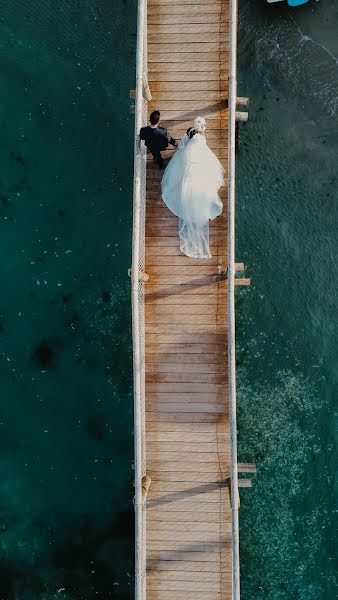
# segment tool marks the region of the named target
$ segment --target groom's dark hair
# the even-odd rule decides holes
[[[160,112],[157,110],[156,110],[152,112],[150,116],[150,123],[153,125],[157,125],[160,119]]]

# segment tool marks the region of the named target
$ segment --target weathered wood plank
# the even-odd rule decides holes
[[[207,575],[206,572],[211,573],[215,573],[219,574],[222,569],[222,565],[214,561],[209,563],[204,561],[199,562],[197,561],[190,562],[192,561],[183,560],[175,563],[171,560],[165,560],[159,561],[151,559],[147,561],[147,569],[149,573],[158,572],[167,572],[174,571],[186,573],[188,572],[199,573]]]
[[[167,245],[163,239],[160,237],[158,239],[150,238],[146,250],[146,264],[165,264],[163,265],[172,264],[196,264],[196,262],[201,260],[183,256],[179,248],[179,242],[177,239],[175,244]],[[211,242],[210,248],[214,250],[214,255],[209,259],[205,259],[206,264],[214,264],[216,267],[219,263],[219,257],[223,257],[226,265],[228,260],[227,250],[225,246],[225,242],[221,241],[218,244],[216,240]],[[173,258],[174,263],[167,263]],[[157,257],[158,261],[154,263]]]
[[[161,70],[153,64],[149,65],[148,80],[151,88],[155,82],[155,84],[178,82],[177,83],[187,82],[193,85],[199,85],[199,82],[208,81],[215,82],[219,85],[228,85],[228,74],[226,70],[221,68],[217,63],[213,63],[209,68],[206,68],[206,63],[202,63],[200,72],[195,69],[188,72],[171,70]]]
[[[192,63],[199,66],[202,62],[209,63],[216,63],[220,64],[226,62],[228,58],[228,52],[221,49],[216,49],[205,52],[201,47],[198,52],[195,52],[190,50],[170,53],[166,50],[162,52],[151,52],[148,57],[148,64],[155,63],[161,63],[172,64],[181,63],[182,60],[186,63]]]
[[[176,4],[167,3],[161,4],[160,9],[155,5],[150,3],[148,9],[148,20],[151,21],[151,16],[155,14],[156,15],[168,15],[172,16],[183,15],[187,15],[187,23],[189,23],[191,16],[195,14],[201,15],[206,14],[211,14],[216,13],[218,16],[218,20],[222,11],[222,7],[221,3],[206,3],[208,2],[194,4],[193,2],[189,4],[184,4],[180,3]]]
[[[220,573],[216,571],[213,571],[209,573],[202,572],[200,573],[196,572],[194,573],[188,570],[186,571],[178,571],[176,575],[175,572],[168,570],[159,571],[157,570],[150,570],[149,568],[148,577],[147,575],[148,581],[180,581],[180,582],[193,580],[196,582],[218,582],[220,585]]]
[[[228,70],[222,67],[222,65],[217,57],[215,53],[204,55],[205,60],[201,62],[194,60],[193,53],[191,53],[182,55],[176,55],[176,60],[166,63],[166,73],[174,72],[176,73],[199,72],[199,73],[206,72],[219,72],[219,78],[227,79],[228,74]],[[148,65],[149,73],[152,74],[163,71],[163,57],[156,54]],[[179,56],[181,60],[178,59]]]
[[[223,480],[230,468],[230,454],[229,456],[229,460],[221,464],[211,463],[185,463],[181,461],[172,462],[168,462],[164,465],[161,461],[151,460],[149,466],[149,471],[157,471],[163,478],[163,473],[168,472],[174,473],[180,470],[184,471],[187,473],[207,473],[214,476],[219,474]],[[205,510],[201,508],[201,512],[212,512],[211,503]],[[160,508],[156,507],[155,513],[160,517],[160,512],[162,512]],[[198,511],[195,507],[196,516]],[[221,518],[219,514],[218,519]]]
[[[155,25],[150,25],[148,29],[148,36],[155,44],[157,41],[170,43],[173,35],[179,41],[184,41],[187,34],[189,39],[185,41],[195,41],[197,36],[199,42],[203,41],[204,37],[208,36],[208,41],[215,41],[215,39],[225,41],[228,34],[227,28],[225,26],[224,31],[220,32],[219,24],[215,23],[211,24],[196,24],[193,35],[192,33],[186,34],[187,28],[185,24],[178,24],[174,27],[171,25],[166,24],[162,25],[159,24]],[[173,34],[173,30],[176,32]],[[225,36],[222,39],[221,36]]]
[[[158,323],[159,319],[163,323],[204,323],[209,322],[215,324],[217,317],[227,317],[228,309],[226,304],[207,304],[205,305],[201,304],[189,307],[189,304],[177,304],[175,309],[168,309],[168,306],[161,306],[161,304],[149,304],[146,310],[145,317],[146,323]],[[191,308],[191,313],[188,309]]]
[[[187,309],[184,312],[179,305],[174,309],[173,314],[169,313],[164,310],[152,311],[147,310],[145,317],[145,324],[157,325],[160,319],[162,324],[186,324],[190,323],[199,324],[214,325],[222,322],[222,318],[224,325],[227,317],[227,308],[224,304],[222,310],[216,306],[208,305],[200,307],[200,314],[195,313],[189,313],[188,310],[189,306],[182,306]]]
[[[159,434],[170,432],[175,433],[175,435],[180,435],[182,440],[182,434],[190,433],[194,432],[196,434],[207,433],[211,435],[223,435],[229,431],[229,424],[226,418],[222,419],[220,426],[222,427],[222,431],[217,433],[217,428],[214,422],[197,423],[195,422],[188,423],[184,422],[157,422],[148,420],[147,425],[147,434],[152,432]],[[186,481],[189,481],[188,476]]]
[[[174,267],[181,266],[184,268],[189,269],[191,266],[202,267],[200,259],[197,259],[184,256],[180,253],[176,252],[175,254],[166,248],[165,247],[164,251],[158,250],[153,251],[153,248],[147,248],[146,257],[147,272],[149,273],[149,268],[153,267],[160,273],[167,270],[167,267],[173,268]],[[211,258],[205,260],[205,267],[213,267],[213,272],[217,273],[218,269],[218,265],[227,266],[227,254],[220,254],[215,255]],[[222,250],[224,251],[223,247],[218,247],[217,251]]]
[[[168,523],[165,521],[149,521],[149,526],[148,531],[169,532],[181,533],[185,531],[190,532],[206,532],[222,534],[231,531],[231,525],[229,522],[225,523],[206,523],[197,521],[191,522],[189,520],[185,522],[180,522],[173,524],[172,522]],[[166,486],[179,485],[184,486],[184,482],[166,482]],[[155,481],[153,485],[164,485],[164,483]],[[204,484],[200,487],[211,485],[215,485],[213,484]],[[228,490],[227,488],[223,491],[229,495]]]
[[[229,440],[230,432],[218,434],[214,427],[214,431],[202,432],[198,432],[184,431],[184,435],[182,435],[182,431],[147,431],[146,435],[147,443],[162,442],[168,443],[185,441],[183,443],[200,443],[207,444],[219,442],[224,443]],[[169,491],[173,488],[169,485],[160,488],[164,490]],[[186,484],[186,489],[191,489],[190,484]],[[151,490],[155,490],[159,488],[151,486]],[[181,484],[180,489],[185,489]],[[205,488],[203,488],[204,492]]]
[[[147,236],[149,239],[146,257],[146,264],[151,266],[160,265],[165,265],[161,272],[168,272],[168,267],[176,265],[188,266],[189,264],[194,265],[194,261],[199,259],[189,258],[185,261],[179,247],[178,236],[178,227],[176,230],[177,236],[168,236],[161,238],[158,231],[155,235]],[[226,268],[228,260],[224,244],[224,229],[210,230],[209,245],[211,253],[211,258],[206,260],[206,264],[214,267],[213,271],[216,276],[219,271],[218,266]],[[170,262],[172,257],[177,257],[178,259]],[[156,262],[156,254],[158,257],[158,262]]]
[[[223,292],[223,281],[216,283],[206,283],[202,282],[199,284],[193,285],[187,283],[177,284],[162,284],[164,283],[149,285],[145,285],[145,295],[150,297],[151,300],[158,298],[181,295],[185,295],[186,294],[191,297],[195,296],[199,294],[204,297],[207,292],[210,295],[217,295]]]
[[[150,600],[188,600],[221,600],[222,597],[220,593],[214,592],[199,592],[177,591],[151,591],[151,590],[147,592],[147,598]]]
[[[161,335],[161,342],[165,344],[175,344],[179,343],[198,344],[200,343],[204,345],[207,344],[218,344],[222,343],[223,339],[223,335],[217,335],[217,331],[216,333],[169,333]],[[150,344],[158,343],[159,338],[158,334],[148,333],[146,331],[146,347]]]
[[[158,98],[158,94],[164,95],[165,93],[172,92],[197,92],[204,91],[227,92],[228,88],[228,83],[225,79],[221,81],[218,72],[213,79],[208,78],[204,79],[192,78],[182,80],[176,79],[163,81],[162,78],[157,78],[151,82],[151,89],[152,95]]]
[[[157,412],[165,414],[171,412],[176,414],[179,413],[183,413],[187,414],[192,413],[197,413],[197,412],[209,414],[225,414],[226,412],[225,406],[221,403],[218,404],[209,402],[210,403],[204,404],[202,402],[196,403],[191,402],[189,403],[179,403],[171,402],[167,403],[163,402],[160,403],[156,402],[146,402],[146,410],[152,412]]]
[[[178,266],[171,262],[170,269],[164,269],[160,263],[152,265],[147,264],[147,274],[155,276],[176,276],[183,277],[184,275],[193,276],[199,276],[206,277],[210,276],[215,277],[219,277],[219,272],[217,265],[222,263],[217,263],[214,256],[213,263],[215,264],[208,264],[208,261],[201,263],[201,259],[199,263],[191,264],[191,262],[181,262]]]
[[[150,287],[153,285],[178,284],[177,285],[189,284],[195,287],[198,287],[208,285],[216,285],[224,280],[216,268],[205,268],[204,270],[197,266],[194,271],[194,267],[191,267],[191,271],[186,273],[181,271],[180,266],[176,269],[174,268],[169,270],[159,269],[158,274],[154,274],[154,270],[150,267],[149,271],[153,274],[152,275],[147,282],[147,286]],[[177,230],[173,227],[173,234],[175,230],[177,236]],[[162,228],[167,231],[168,228]]]
[[[225,305],[223,310],[214,310],[215,314],[211,314],[211,311],[208,312],[204,306],[203,311],[200,315],[194,314],[187,314],[177,311],[177,313],[171,315],[164,312],[156,314],[146,314],[145,323],[151,325],[157,325],[160,317],[162,325],[165,324],[180,324],[185,325],[189,323],[211,325],[225,325],[228,314]]]
[[[209,494],[202,495],[183,493],[179,496],[179,492],[175,492],[153,496],[148,500],[147,507],[154,510],[158,507],[167,511],[176,511],[179,504],[183,508],[186,504],[186,510],[187,512],[196,506],[200,507],[207,506],[208,508],[208,512],[217,512],[220,506],[222,510],[229,508],[229,494],[228,490],[224,490],[224,494],[216,498]],[[174,530],[171,528],[166,531],[166,534],[170,533]],[[171,535],[166,535],[166,537],[176,539]],[[218,531],[218,536],[222,535],[221,531]],[[200,532],[196,537],[201,537]],[[157,539],[161,539],[159,535]]]
[[[217,31],[210,31],[198,32],[202,35],[197,36],[195,31],[191,32],[183,31],[177,31],[176,27],[174,31],[172,27],[170,35],[166,36],[163,35],[163,31],[159,28],[160,30],[156,32],[152,31],[148,31],[148,41],[150,46],[154,44],[165,45],[169,45],[176,44],[180,47],[181,44],[192,43],[196,43],[198,46],[203,43],[213,43],[213,44],[222,42],[227,44],[226,48],[228,49],[229,41],[229,31],[220,31],[219,26]],[[217,25],[213,27],[217,30]]]
[[[198,334],[203,335],[207,337],[211,334],[215,336],[224,336],[227,332],[227,328],[225,325],[207,324],[190,324],[172,323],[166,324],[158,323],[156,324],[148,324],[146,330],[149,335],[153,334],[160,335],[172,334],[181,335],[188,334],[193,335]],[[207,341],[205,338],[203,341]]]
[[[212,374],[213,376],[212,381],[207,382],[199,381],[194,383],[192,382],[184,382],[180,381],[178,382],[156,381],[146,382],[146,389],[148,393],[155,392],[159,393],[160,391],[174,394],[185,393],[204,394],[209,392],[212,393],[227,393],[227,388],[224,382],[220,383],[220,377],[216,379],[216,375]]]
[[[149,105],[150,111],[160,107],[161,113],[172,111],[179,111],[179,113],[184,114],[188,111],[194,111],[200,114],[201,110],[201,106],[203,106],[203,112],[206,119],[208,115],[211,119],[211,115],[215,115],[214,118],[219,118],[222,114],[222,112],[226,113],[227,109],[225,100],[221,100],[218,93],[215,99],[194,100],[194,98],[189,98],[182,100],[175,99],[173,94],[172,99],[168,98],[163,98],[160,102],[153,100]],[[209,94],[212,95],[212,92],[200,92],[205,95]]]
[[[193,511],[213,513],[221,512],[225,512],[230,509],[229,500],[229,493],[227,496],[228,500],[223,500],[212,502],[203,502],[196,499],[190,501],[187,499],[174,501],[170,502],[164,501],[149,500],[147,507],[147,512],[149,509],[149,513],[151,516],[152,511],[159,515],[163,512],[186,512],[188,520],[189,518],[189,514]],[[177,540],[180,536],[167,535],[166,538]],[[200,533],[194,536],[197,538],[202,538]],[[154,531],[155,527],[151,529]]]
[[[155,386],[155,391],[149,391],[148,390],[150,383],[147,386],[147,399],[149,402],[162,403],[182,403],[186,404],[205,403],[221,403],[225,404],[225,396],[227,393],[227,388],[223,389],[222,385],[218,391],[202,391],[198,392],[189,390],[191,386],[185,384],[177,385],[179,384],[156,384]],[[186,385],[185,389],[190,391],[177,391],[184,385]],[[204,384],[201,384],[201,388],[208,387]],[[165,385],[167,391],[161,391]],[[171,391],[172,386],[177,390],[175,391]],[[156,388],[160,389],[156,392]]]
[[[211,413],[205,412],[186,413],[182,412],[160,412],[148,411],[146,406],[146,419],[149,421],[156,422],[156,421],[169,423],[169,422],[202,423],[206,422],[215,424],[224,418],[221,414],[210,412]]]
[[[183,315],[190,318],[192,320],[196,318],[197,322],[200,316],[212,318],[218,315],[221,316],[226,316],[228,311],[227,305],[223,303],[223,304],[212,303],[192,305],[186,304],[177,304],[175,308],[168,308],[168,306],[159,304],[153,304],[149,303],[146,307],[145,316],[146,320],[151,322],[151,319],[156,319],[157,323],[160,317],[163,323],[164,318],[168,319]]]
[[[160,503],[153,506],[151,502],[149,504],[149,516],[150,520],[153,512],[159,517],[163,514],[167,515],[172,514],[178,514],[185,513],[187,521],[189,521],[189,514],[194,511],[211,514],[216,514],[220,512],[224,515],[230,508],[229,503],[223,502],[197,503],[199,502],[177,501],[179,502],[164,503]],[[191,532],[194,537],[202,542],[207,539],[203,535],[204,532]],[[177,541],[183,537],[178,534],[176,535],[170,534],[165,536],[168,539],[173,538],[172,541]],[[209,535],[219,541],[222,536],[229,538],[229,532],[222,533],[218,532],[217,537]],[[149,531],[157,531],[156,522],[153,522],[153,527],[149,527]],[[158,541],[160,541],[164,536],[158,536]],[[175,526],[173,526],[171,531],[175,532]],[[168,529],[167,535],[170,530]]]
[[[211,356],[212,355],[220,356],[220,360],[223,361],[224,357],[223,355],[227,353],[226,341],[221,340],[217,345],[213,344],[187,343],[167,344],[160,340],[155,343],[146,345],[146,355],[154,353],[166,353],[169,355],[183,353],[186,355],[191,362],[196,362],[203,361],[206,353]],[[154,357],[154,362],[157,362],[156,357]]]
[[[161,42],[151,43],[148,44],[148,50],[149,54],[148,59],[152,63],[155,54],[170,53],[181,53],[179,54],[188,53],[192,54],[201,53],[206,53],[210,54],[216,52],[218,53],[217,60],[219,62],[219,52],[224,53],[228,52],[228,43],[219,40],[219,35],[215,41],[198,41],[186,42],[182,39],[174,44],[172,43],[168,43],[165,39]],[[201,61],[200,57],[197,59]]]
[[[192,577],[190,579],[182,581],[176,580],[162,580],[161,578],[157,579],[149,579],[147,583],[147,593],[154,591],[162,592],[163,591],[167,592],[172,591],[187,591],[194,592],[192,591],[201,592],[212,592],[212,591],[220,593],[221,592],[220,585],[220,581],[194,581]]]
[[[168,294],[161,294],[160,290],[157,288],[158,294],[148,294],[147,300],[149,305],[175,306],[180,305],[189,305],[193,306],[198,305],[213,305],[218,304],[218,306],[226,306],[226,299],[222,295],[219,297],[213,294],[195,294],[193,289],[183,294],[179,289],[176,293],[170,289]],[[167,310],[174,310],[173,308]]]
[[[225,369],[210,370],[204,369],[190,369],[188,364],[186,370],[184,366],[180,369],[174,368],[167,371],[155,369],[152,371],[146,368],[146,384],[179,383],[206,384],[226,384],[227,380],[227,375]]]
[[[148,473],[152,480],[152,481],[175,482],[186,482],[203,484],[204,483],[210,483],[223,480],[230,475],[230,464],[229,467],[225,472],[212,473],[208,471],[204,473],[204,472],[187,471],[189,472],[182,471],[172,472],[167,471],[162,473],[158,471],[149,469]],[[169,522],[166,514],[157,520]],[[205,521],[205,517],[197,518],[198,523],[199,522]],[[216,519],[212,522],[219,523],[219,519]],[[227,520],[231,523],[231,515]],[[193,520],[190,514],[189,521]],[[186,518],[181,520],[186,521]]]
[[[181,101],[183,108],[185,102],[197,101],[204,102],[215,102],[213,103],[224,101],[227,99],[227,91],[222,91],[218,88],[217,90],[195,90],[191,88],[187,90],[173,90],[173,89],[160,92],[152,91],[153,103],[164,108],[171,103]]]
[[[214,359],[214,362],[207,362],[204,355],[200,355],[200,361],[190,361],[188,364],[186,355],[178,355],[176,363],[175,361],[169,362],[168,355],[163,356],[159,355],[155,357],[152,355],[146,355],[146,369],[148,374],[163,373],[169,374],[170,373],[177,373],[206,374],[215,373],[222,374],[226,373],[226,367],[227,357],[224,353],[222,361]],[[169,359],[171,357],[174,355],[169,355]]]
[[[212,442],[205,442],[204,440],[194,441],[185,441],[181,438],[180,440],[177,439],[173,441],[164,440],[153,442],[147,440],[147,452],[150,452],[149,456],[160,455],[161,453],[174,452],[178,451],[183,453],[186,452],[193,452],[205,454],[206,453],[219,453],[224,445],[216,440]]]
[[[160,462],[168,465],[173,462],[190,464],[201,463],[210,463],[218,468],[220,462],[224,461],[227,463],[229,452],[227,453],[219,448],[215,448],[211,451],[196,451],[191,454],[191,450],[184,451],[178,447],[176,451],[172,450],[165,451],[164,449],[158,449],[157,443],[155,451],[152,446],[147,453],[147,462]]]
[[[183,560],[188,561],[196,561],[200,562],[204,561],[209,562],[220,562],[220,554],[217,552],[209,552],[207,549],[205,552],[201,551],[188,550],[170,550],[153,550],[150,547],[147,553],[147,557],[151,560],[166,560],[179,561]],[[202,596],[200,596],[201,600],[207,596],[204,591]],[[191,600],[197,597],[194,592],[194,596],[191,596]],[[180,513],[172,513],[175,517]],[[216,518],[220,519],[219,518],[216,514]]]
[[[181,4],[181,0],[148,0],[148,7],[155,6],[160,7],[164,5],[168,6],[168,5],[172,6],[174,11],[175,4],[176,5]],[[205,5],[207,4],[206,0],[189,0],[189,4],[195,6],[201,4],[201,5]],[[227,5],[223,0],[213,0],[213,3],[223,5],[226,9]]]
[[[155,25],[153,24],[163,25],[167,24],[174,25],[183,24],[188,28],[195,24],[218,24],[219,26],[223,24],[229,27],[229,12],[223,9],[221,15],[219,11],[216,13],[205,13],[205,11],[198,11],[197,7],[195,7],[195,11],[191,10],[190,14],[180,14],[175,12],[175,14],[165,14],[160,11],[154,9],[152,14],[148,14],[148,25]],[[190,9],[190,5],[186,7]]]

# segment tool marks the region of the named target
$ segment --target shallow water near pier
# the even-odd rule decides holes
[[[331,600],[338,595],[336,531],[337,521],[337,490],[335,486],[337,430],[337,327],[338,269],[337,265],[338,185],[337,169],[338,141],[337,115],[338,111],[338,7],[334,1],[313,3],[299,10],[242,0],[239,11],[239,95],[251,97],[249,123],[241,128],[237,167],[237,259],[247,264],[246,274],[252,278],[251,288],[237,291],[237,355],[239,460],[257,462],[253,488],[241,491],[241,565],[242,597],[246,600]]]
[[[131,253],[133,118],[129,113],[129,90],[134,87],[136,0],[35,1],[3,0],[0,7],[1,59],[0,250],[1,254],[0,347],[1,398],[0,431],[1,500],[0,505],[0,600],[59,600],[128,599],[133,596],[133,436],[130,316],[128,269]],[[246,275],[252,278],[251,288],[236,290],[237,330],[239,459],[258,463],[253,488],[241,491],[241,576],[243,600],[332,600],[338,595],[334,529],[337,493],[334,483],[336,464],[337,327],[338,113],[338,10],[333,0],[312,3],[298,10],[251,0],[240,0],[239,94],[251,97],[250,121],[241,127],[237,169],[237,260],[246,262]]]

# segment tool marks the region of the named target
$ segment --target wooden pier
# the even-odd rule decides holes
[[[239,600],[238,490],[237,465],[234,324],[234,289],[236,268],[234,254],[234,158],[236,103],[236,3],[228,0],[147,0],[139,0],[137,85],[135,95],[136,122],[133,261],[132,269],[135,405],[136,600]],[[207,142],[225,167],[226,183],[220,194],[224,205],[223,214],[210,224],[211,260],[195,260],[182,255],[179,249],[178,222],[161,200],[160,181],[163,173],[138,143],[137,133],[153,109],[161,110],[161,123],[179,140],[196,116],[204,116],[207,122]],[[170,159],[173,149],[163,153],[164,159]]]

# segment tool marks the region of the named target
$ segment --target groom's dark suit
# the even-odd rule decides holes
[[[154,157],[156,161],[162,163],[161,151],[166,149],[169,144],[176,146],[176,140],[172,138],[168,131],[165,128],[158,126],[154,128],[149,126],[141,128],[140,133],[140,139],[144,141],[146,146],[150,151]]]

